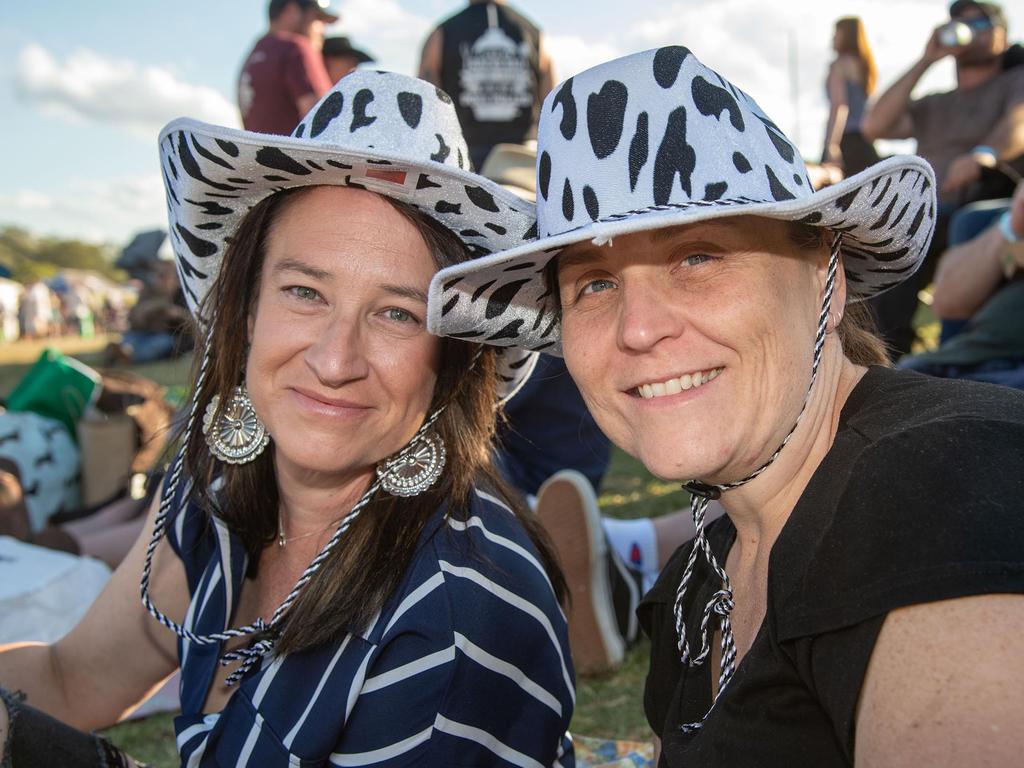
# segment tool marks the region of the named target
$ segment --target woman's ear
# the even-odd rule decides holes
[[[846,304],[847,292],[847,283],[844,265],[844,258],[841,251],[837,258],[837,264],[830,310],[834,308],[841,315]],[[828,235],[824,238],[826,245],[821,249],[817,267],[817,272],[821,290],[823,295],[827,281],[828,271],[833,243],[832,238],[839,235]]]

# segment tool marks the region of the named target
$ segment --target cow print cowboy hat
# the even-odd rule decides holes
[[[934,228],[936,208],[933,171],[923,159],[910,156],[892,158],[825,190],[813,193],[800,153],[748,95],[700,62],[686,47],[674,46],[638,53],[600,65],[562,83],[543,102],[538,131],[537,204],[539,239],[440,271],[432,281],[427,325],[434,333],[491,344],[562,353],[557,300],[544,275],[549,261],[565,246],[589,240],[599,245],[629,233],[739,215],[760,216],[823,227],[843,234],[842,253],[850,293],[856,300],[873,296],[903,281],[921,265]]]
[[[248,210],[268,196],[284,189],[320,185],[342,185],[362,188],[412,205],[457,235],[475,257],[520,245],[525,235],[536,231],[533,205],[470,171],[466,145],[450,96],[427,82],[392,72],[358,70],[339,81],[302,120],[290,136],[278,136],[210,125],[186,118],[175,119],[160,132],[159,144],[168,208],[170,238],[186,300],[200,323],[204,323],[202,302],[216,278],[227,245]],[[532,372],[536,356],[516,351],[499,357],[499,392],[507,400]]]

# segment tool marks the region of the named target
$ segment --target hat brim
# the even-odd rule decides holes
[[[160,134],[161,163],[168,200],[169,235],[178,259],[179,277],[190,308],[202,324],[203,299],[217,276],[228,241],[248,211],[262,199],[285,189],[326,185],[353,186],[408,203],[450,229],[476,257],[519,244],[536,229],[533,207],[526,201],[467,170],[436,161],[415,159],[393,152],[227,128],[184,118],[169,123]],[[502,398],[520,385],[522,381],[502,382]]]
[[[843,234],[842,252],[851,297],[855,300],[870,298],[901,283],[917,270],[926,255],[935,224],[934,174],[928,162],[914,155],[887,159],[854,176],[804,198],[783,201],[723,200],[664,205],[610,216],[552,236],[442,270],[431,280],[428,328],[436,334],[503,346],[515,346],[561,355],[561,342],[556,303],[544,275],[548,262],[565,247],[587,241],[602,244],[631,233],[738,216],[757,216],[824,227]]]
[[[195,312],[215,276],[228,238],[250,208],[269,195],[290,188],[325,185],[358,187],[412,204],[458,235],[476,257],[520,244],[536,224],[531,204],[499,186],[466,170],[433,161],[413,160],[396,153],[226,128],[184,118],[169,123],[160,134],[161,157],[169,202],[170,236],[183,268],[183,283],[190,308]],[[500,219],[505,227],[493,223]]]

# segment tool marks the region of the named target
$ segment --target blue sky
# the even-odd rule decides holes
[[[266,0],[179,0],[159,3],[148,0],[54,0],[48,3],[8,3],[0,20],[0,114],[4,115],[0,159],[0,224],[19,224],[39,234],[56,234],[123,244],[133,232],[166,223],[156,154],[156,135],[161,125],[182,113],[221,124],[238,124],[234,104],[235,79],[242,58],[265,27]],[[585,3],[545,0],[520,0],[514,4],[544,27],[560,78],[617,55],[670,43],[682,43],[754,97],[811,159],[819,153],[825,118],[823,80],[830,53],[831,24],[837,16],[854,13],[864,17],[885,87],[919,55],[931,27],[944,20],[946,4],[932,0],[796,0],[771,4],[758,0],[589,0]],[[424,36],[434,22],[463,6],[460,0],[333,0],[343,17],[333,32],[349,34],[358,44],[377,55],[381,67],[412,74]],[[950,63],[936,64],[920,87],[922,91],[950,88],[954,79]],[[1005,2],[1012,31],[1024,32],[1024,0]],[[789,76],[794,47],[799,98],[795,106]]]

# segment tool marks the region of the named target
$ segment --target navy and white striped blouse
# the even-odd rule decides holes
[[[332,646],[264,659],[263,666],[245,677],[220,713],[203,716],[202,708],[223,649],[179,640],[182,714],[174,720],[182,766],[434,766],[573,766],[575,762],[568,732],[575,696],[566,622],[533,545],[511,511],[498,499],[476,490],[466,522],[448,518],[443,506],[427,524],[404,581],[364,634],[349,634]],[[183,625],[197,633],[220,632],[228,626],[247,565],[244,549],[220,519],[212,521],[191,503],[169,523],[168,539],[184,564],[192,599]]]

